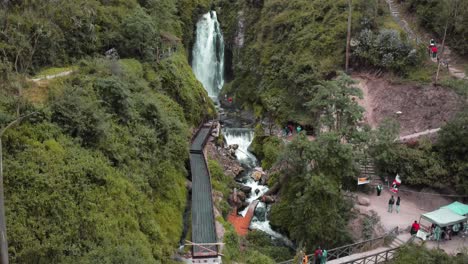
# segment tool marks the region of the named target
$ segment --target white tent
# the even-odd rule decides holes
[[[466,221],[467,217],[466,216],[462,216],[455,213],[451,210],[446,208],[441,208],[439,209],[428,213],[422,214],[421,218],[426,220],[441,227],[449,226],[458,223],[465,221]]]

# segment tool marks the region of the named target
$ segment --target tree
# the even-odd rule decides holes
[[[453,178],[453,184],[461,194],[468,194],[468,155],[467,157],[468,149],[468,110],[465,110],[457,115],[454,119],[446,124],[439,133],[437,142],[435,148],[440,153],[442,158],[445,162],[448,169]]]
[[[317,129],[323,129],[337,132],[341,134],[345,137],[349,136],[350,131],[362,117],[363,109],[357,104],[356,98],[362,98],[362,92],[357,88],[352,85],[355,83],[348,75],[340,74],[335,80],[327,81],[323,81],[319,84],[312,87],[309,91],[309,100],[304,104],[313,116]]]

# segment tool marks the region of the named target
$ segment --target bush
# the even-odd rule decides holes
[[[383,29],[377,34],[368,29],[364,29],[358,36],[358,43],[353,52],[353,56],[358,60],[366,64],[394,71],[398,73],[403,73],[409,66],[413,66],[418,64],[420,60],[417,50],[413,48],[409,41],[402,40],[398,31],[394,30],[389,30]]]

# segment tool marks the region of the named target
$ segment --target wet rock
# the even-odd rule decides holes
[[[239,184],[238,186],[239,190],[245,193],[246,194],[250,194],[251,192],[252,187],[251,189],[251,187]]]
[[[259,183],[262,185],[267,185],[269,179],[269,175],[267,174],[263,174],[261,178],[260,179]]]
[[[255,189],[255,191],[254,191],[257,196],[260,191],[259,189]]]
[[[238,199],[242,201],[245,201],[247,197],[247,196],[244,192],[240,191],[238,191],[237,194]]]
[[[255,210],[254,214],[256,218],[260,221],[265,221],[266,219],[266,214],[267,210],[266,207],[257,207]]]
[[[274,203],[276,201],[274,197],[273,196],[269,196],[265,195],[263,196],[262,196],[260,200],[265,203],[269,204],[270,203]]]
[[[261,167],[256,167],[252,173],[251,177],[256,181],[260,181],[260,180],[263,176],[264,174],[265,176],[265,173]]]

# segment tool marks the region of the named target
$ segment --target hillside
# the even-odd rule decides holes
[[[8,129],[2,137],[3,145],[5,202],[10,261],[18,263],[168,263],[182,235],[182,216],[188,198],[185,183],[187,175],[186,164],[191,129],[197,126],[203,118],[214,114],[214,108],[202,86],[192,74],[183,43],[192,42],[192,27],[199,11],[208,8],[206,3],[190,1],[83,1],[3,1],[0,16],[0,76],[0,126],[4,127],[18,117],[28,115],[21,123]],[[70,74],[52,79],[33,82],[29,78],[54,74],[72,69]],[[104,56],[106,51],[112,48],[116,49],[112,56]],[[62,70],[54,67],[71,66]]]

